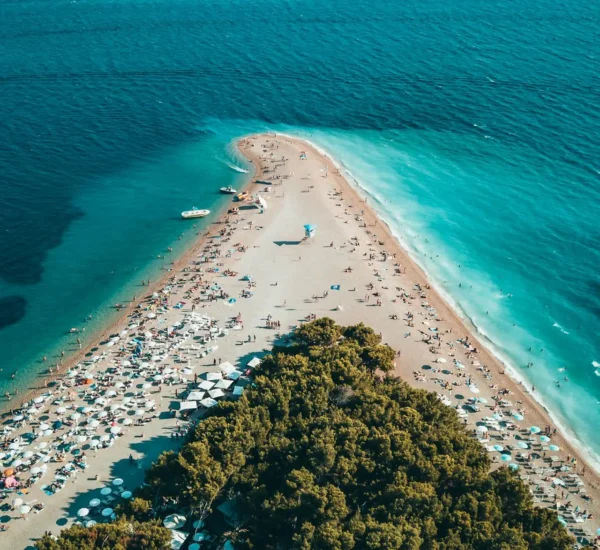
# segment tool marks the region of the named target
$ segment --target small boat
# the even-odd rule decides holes
[[[188,211],[183,211],[181,214],[182,218],[187,219],[197,218],[201,218],[206,216],[210,214],[210,210],[206,209],[196,209],[194,206],[193,209]]]
[[[220,188],[220,192],[224,194],[236,194],[237,192],[235,189],[230,186],[226,187],[224,187]]]
[[[249,195],[248,192],[242,192],[237,195],[236,195],[235,199],[238,201],[243,201],[247,199]]]

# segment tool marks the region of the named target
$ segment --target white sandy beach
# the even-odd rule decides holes
[[[598,526],[598,477],[550,424],[545,412],[520,385],[503,373],[504,367],[481,346],[462,321],[428,285],[427,280],[376,215],[327,158],[307,143],[287,136],[257,135],[240,141],[240,150],[254,162],[258,183],[248,189],[265,197],[267,210],[243,207],[236,215],[223,215],[159,284],[145,290],[155,294],[137,303],[110,332],[120,338],[98,345],[93,358],[74,367],[68,380],[93,382],[71,387],[50,387],[43,402],[26,406],[23,420],[5,423],[3,470],[15,469],[9,477],[26,483],[33,468],[45,468],[43,476],[26,490],[15,488],[2,503],[22,499],[15,509],[3,512],[0,521],[9,528],[0,535],[2,547],[23,548],[47,531],[55,532],[77,520],[78,509],[88,508],[80,521],[104,521],[101,511],[114,505],[123,490],[130,491],[143,480],[143,469],[165,449],[179,446],[172,433],[185,431],[188,422],[172,415],[168,409],[188,388],[204,392],[221,388],[225,399],[247,383],[247,363],[312,315],[327,316],[344,325],[362,322],[381,332],[384,341],[398,352],[395,374],[416,387],[436,392],[448,405],[456,408],[470,430],[485,445],[495,465],[512,464],[529,483],[535,499],[541,506],[556,507],[572,532],[593,538]],[[50,496],[41,489],[56,480],[56,472],[75,458],[72,449],[64,453],[64,460],[56,463],[59,445],[78,442],[79,454],[85,453],[85,466],[73,466],[75,474],[66,475],[62,489]],[[22,512],[21,507],[42,503],[44,510]],[[38,437],[32,442],[21,437],[35,428]],[[314,226],[314,237],[305,239],[306,224]],[[67,419],[73,425],[53,428],[58,419]],[[101,488],[109,486],[112,493],[101,496]],[[130,464],[129,455],[140,462],[139,467]],[[150,419],[140,427],[134,424],[141,418]],[[137,358],[135,337],[141,344]],[[201,404],[193,419],[205,410]],[[93,498],[103,502],[90,507]],[[113,486],[115,477],[125,481]]]

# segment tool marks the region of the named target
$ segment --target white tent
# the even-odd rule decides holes
[[[222,374],[219,372],[208,372],[206,375],[206,379],[209,381],[214,381],[222,379]]]
[[[188,401],[201,401],[204,397],[205,396],[205,392],[193,391],[191,392],[190,392],[186,399]]]
[[[210,408],[216,405],[217,405],[217,401],[213,399],[209,398],[206,398],[201,401],[201,404],[207,408]]]
[[[207,381],[202,381],[198,386],[199,389],[204,390],[208,390],[212,389],[215,385],[215,382]]]
[[[216,399],[224,396],[226,394],[220,389],[215,389],[208,392],[211,398]]]
[[[178,403],[178,410],[182,411],[187,410],[193,410],[197,408],[198,406],[197,401],[183,401]]]
[[[215,388],[220,389],[228,389],[233,383],[233,381],[231,380],[220,380],[215,384]]]
[[[259,358],[255,356],[247,364],[248,367],[253,368],[257,367],[261,362],[260,358]]]
[[[236,396],[240,396],[242,395],[244,391],[244,387],[240,386],[236,386],[233,390],[233,395]]]
[[[231,380],[237,380],[241,377],[242,373],[238,370],[235,370],[227,375],[227,378]]]
[[[219,369],[225,374],[228,374],[236,370],[234,365],[227,361],[225,362],[224,362],[219,365]]]

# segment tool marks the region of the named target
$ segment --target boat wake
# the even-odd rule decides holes
[[[250,171],[247,169],[245,169],[236,165],[228,163],[227,162],[227,166],[231,169],[237,172],[242,173],[247,173]]]
[[[557,323],[554,323],[553,326],[554,327],[559,329],[563,334],[567,335],[571,334],[568,331],[564,330],[562,326]]]

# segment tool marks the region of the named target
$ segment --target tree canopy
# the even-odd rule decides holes
[[[341,328],[330,319],[321,319],[297,329],[288,348],[276,348],[258,367],[254,383],[238,401],[220,403],[198,424],[189,442],[177,453],[166,453],[148,470],[146,484],[124,514],[136,519],[145,519],[151,507],[155,512],[166,502],[194,517],[207,517],[207,524],[233,542],[236,549],[345,550],[460,550],[566,550],[574,543],[553,512],[534,506],[529,491],[520,478],[504,467],[490,474],[490,461],[479,443],[467,434],[454,411],[440,402],[434,394],[414,389],[399,379],[380,375],[392,368],[394,354],[371,329],[363,325]],[[235,511],[226,524],[217,508],[225,502]],[[72,548],[66,546],[37,546],[48,550]],[[223,539],[215,538],[214,548],[221,547]]]

